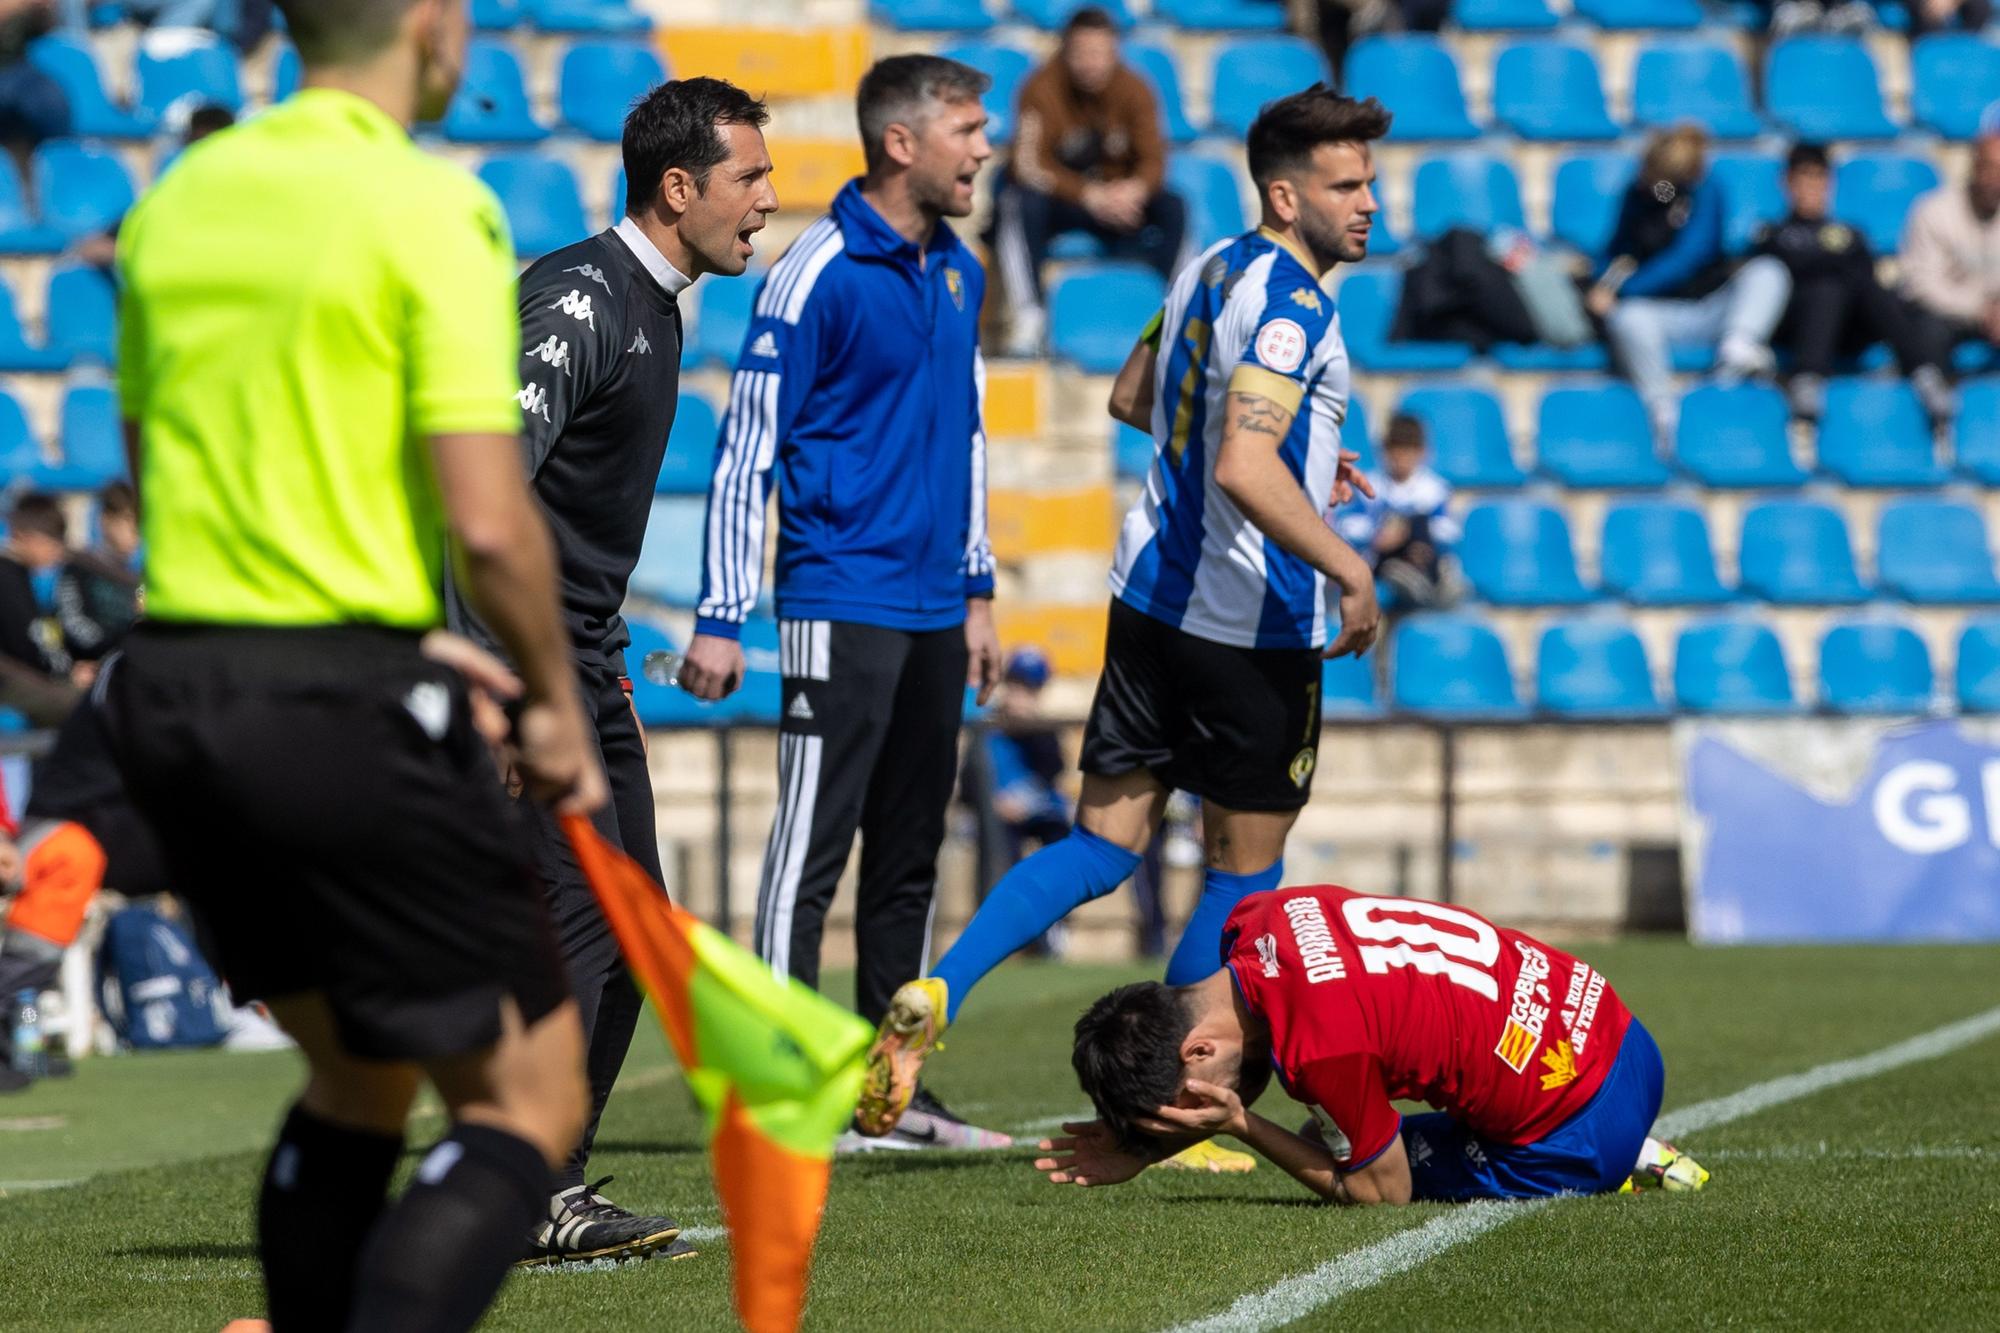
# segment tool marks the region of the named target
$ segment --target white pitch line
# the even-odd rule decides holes
[[[1095,1117],[1094,1109],[1087,1108],[1067,1114],[1043,1117],[1022,1122],[1013,1127],[1013,1134],[1037,1134],[1061,1128],[1066,1123],[1085,1122]]]
[[[1295,1321],[1350,1293],[1367,1289],[1499,1227],[1549,1205],[1553,1198],[1515,1202],[1481,1201],[1457,1208],[1424,1224],[1327,1261],[1316,1268],[1240,1298],[1225,1311],[1173,1327],[1168,1333],[1262,1333]],[[1821,1065],[1667,1113],[1656,1124],[1656,1133],[1668,1138],[1719,1126],[1810,1095],[1944,1055],[2000,1032],[1999,1007],[1862,1056]]]

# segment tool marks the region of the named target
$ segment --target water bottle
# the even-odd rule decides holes
[[[15,1070],[31,1077],[42,1077],[46,1072],[44,1044],[37,990],[25,987],[17,996],[12,1038],[12,1064]]]

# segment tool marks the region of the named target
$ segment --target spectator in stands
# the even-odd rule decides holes
[[[1312,26],[1299,28],[1306,36],[1316,36],[1325,52],[1328,67],[1339,81],[1343,76],[1346,52],[1354,39],[1378,32],[1438,32],[1451,10],[1450,0],[1314,0],[1309,6],[1295,7],[1293,13],[1305,16],[1299,21]]]
[[[71,664],[61,645],[61,634],[43,612],[46,599],[37,585],[52,584],[68,555],[66,518],[55,496],[31,491],[16,500],[7,518],[7,542],[0,549],[0,657],[47,678],[67,677]]]
[[[1773,43],[1803,34],[1858,35],[1880,26],[1879,15],[1874,5],[1867,0],[1777,0],[1769,7],[1768,36]],[[1986,0],[1972,0],[1982,4]]]
[[[1824,407],[1825,381],[1838,357],[1856,355],[1878,341],[1887,343],[1934,421],[1948,421],[1954,413],[1953,393],[1939,361],[1926,355],[1926,346],[1907,307],[1880,283],[1866,237],[1852,226],[1831,219],[1832,174],[1826,149],[1816,144],[1798,144],[1789,153],[1784,181],[1789,210],[1783,219],[1762,229],[1754,252],[1783,261],[1792,278],[1792,293],[1777,340],[1793,354],[1795,368],[1788,387],[1794,413],[1816,422]]]
[[[118,646],[139,615],[139,534],[135,495],[130,484],[117,480],[100,493],[98,520],[100,543],[95,549],[74,553],[63,566],[56,582],[54,600],[65,652],[85,674]]]
[[[1928,357],[1948,365],[1953,344],[1969,340],[2000,346],[2000,124],[1989,109],[1973,148],[1970,173],[1964,187],[1943,186],[1919,198],[1906,221],[1900,258],[1902,293],[1913,304]]]
[[[1670,358],[1671,345],[1716,346],[1719,376],[1726,381],[1769,373],[1775,366],[1769,343],[1790,294],[1790,277],[1783,263],[1766,254],[1736,267],[1724,252],[1724,185],[1707,171],[1707,134],[1695,125],[1679,125],[1660,132],[1647,145],[1638,174],[1623,199],[1607,254],[1585,302],[1591,313],[1605,322],[1609,344],[1641,396],[1660,441],[1670,443],[1678,418]]]
[[[1339,535],[1368,559],[1379,585],[1391,590],[1399,608],[1447,606],[1458,598],[1458,579],[1449,559],[1460,532],[1458,520],[1449,513],[1452,486],[1428,464],[1428,442],[1424,422],[1411,414],[1399,413],[1390,420],[1383,444],[1383,467],[1370,473],[1374,496],[1358,493],[1351,504],[1327,516]]]
[[[1913,42],[1932,33],[1956,28],[1976,34],[1986,28],[1993,16],[1993,0],[1915,0],[1908,7],[1908,37]]]
[[[66,95],[54,78],[32,63],[26,54],[31,43],[55,27],[56,15],[52,0],[0,0],[0,140],[23,169],[33,148],[46,139],[67,135],[71,125],[71,110]]]
[[[148,49],[162,57],[183,50],[205,30],[233,38],[236,27],[237,6],[224,0],[125,0],[121,7],[125,18],[148,27]],[[87,33],[90,13],[95,0],[61,0],[62,24],[65,30],[80,35]],[[265,16],[264,25],[267,30],[270,22]]]
[[[1067,767],[1059,739],[1041,714],[1041,696],[1050,674],[1049,662],[1039,650],[1030,647],[1014,650],[1005,663],[1002,683],[991,706],[982,740],[986,770],[980,777],[1006,837],[1005,863],[997,868],[1002,872],[1022,860],[1027,843],[1045,844],[1067,836],[1072,818],[1071,805],[1055,786]]]
[[[1104,10],[1086,6],[1069,17],[1057,55],[1028,78],[1021,88],[1014,145],[1008,169],[997,184],[994,244],[1012,321],[1006,348],[1011,355],[1038,355],[1044,326],[1041,272],[1056,234],[1083,230],[1098,239],[1112,256],[1141,259],[1171,281],[1187,227],[1184,202],[1164,187],[1165,148],[1157,99],[1142,77],[1121,62],[1116,24]]]

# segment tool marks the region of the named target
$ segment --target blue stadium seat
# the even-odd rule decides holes
[[[286,100],[299,88],[302,78],[302,64],[296,48],[287,42],[280,49],[274,63],[271,98],[274,103]]]
[[[1318,81],[1331,82],[1321,50],[1302,39],[1285,35],[1225,41],[1216,57],[1211,76],[1213,130],[1241,139],[1265,102],[1302,90]]]
[[[733,369],[741,353],[754,305],[759,280],[746,275],[735,279],[710,279],[699,286],[697,314],[687,356],[688,365],[705,365]]]
[[[1751,247],[1762,227],[1783,217],[1787,211],[1781,180],[1781,165],[1775,157],[1752,153],[1734,154],[1716,154],[1710,165],[1710,177],[1723,185],[1725,192],[1724,246],[1731,254],[1741,254]]]
[[[1605,515],[1600,550],[1600,578],[1605,591],[1638,605],[1701,605],[1728,602],[1733,595],[1718,579],[1708,526],[1702,511],[1689,505],[1661,501],[1625,502],[1611,507]]]
[[[65,237],[61,232],[36,220],[31,214],[26,193],[11,154],[0,153],[0,254],[52,254],[64,249]]]
[[[1376,686],[1375,657],[1349,655],[1323,661],[1320,702],[1322,716],[1345,717],[1373,716],[1381,711]]]
[[[55,271],[49,279],[46,304],[46,345],[69,365],[81,361],[110,366],[116,363],[117,294],[109,275],[95,266],[73,265]]]
[[[1930,423],[1911,386],[1901,381],[1843,378],[1829,384],[1818,439],[1818,463],[1822,470],[1850,486],[1923,488],[1941,485],[1947,473],[1937,459]]]
[[[640,556],[631,579],[631,587],[643,595],[676,607],[692,607],[699,598],[706,502],[702,495],[668,495],[655,497]]]
[[[1624,193],[1636,171],[1636,161],[1628,154],[1615,151],[1585,152],[1564,158],[1555,169],[1550,211],[1553,237],[1592,257],[1601,256],[1610,242]]]
[[[1115,373],[1125,361],[1141,328],[1164,301],[1164,286],[1152,268],[1130,263],[1108,263],[1076,268],[1056,282],[1049,299],[1049,343],[1052,356],[1074,363],[1089,374]]]
[[[1341,428],[1341,447],[1357,454],[1356,466],[1366,472],[1379,466],[1365,400],[1358,395],[1351,395],[1348,402],[1347,413]]]
[[[1787,487],[1802,484],[1806,475],[1792,459],[1788,436],[1789,410],[1782,395],[1766,385],[1703,385],[1692,390],[1682,399],[1676,436],[1676,457],[1680,466],[1706,485],[1718,487]]]
[[[220,40],[211,40],[169,57],[154,56],[141,47],[135,63],[137,93],[135,105],[138,114],[155,124],[174,105],[187,98],[191,104],[217,104],[238,112],[244,104],[235,49]]]
[[[2000,378],[1986,378],[1963,382],[1960,388],[1959,412],[1954,426],[1955,461],[1963,473],[1985,484],[2000,485]]]
[[[1539,639],[1537,655],[1537,701],[1540,709],[1566,716],[1634,718],[1656,716],[1662,712],[1644,645],[1630,625],[1616,620],[1589,618],[1557,621],[1546,628]]]
[[[1144,480],[1158,455],[1152,435],[1122,422],[1113,422],[1114,472],[1119,479],[1130,481]]]
[[[44,466],[40,448],[30,429],[22,408],[11,393],[0,389],[0,486],[11,486],[19,482],[28,481],[37,470]]]
[[[18,316],[11,289],[4,281],[0,281],[0,372],[24,372],[60,370],[67,364],[67,357],[56,350],[30,343]]]
[[[35,41],[28,50],[31,62],[60,83],[70,107],[72,132],[83,137],[144,138],[152,132],[153,122],[147,117],[129,112],[112,101],[105,89],[101,72],[90,42],[57,33]]]
[[[460,142],[536,143],[549,133],[534,117],[518,60],[511,49],[500,41],[476,38],[468,44],[464,76],[441,125],[446,138]]]
[[[1975,133],[1981,113],[2000,97],[2000,49],[1984,37],[1968,33],[1934,33],[1918,39],[1912,46],[1911,107],[1914,123],[1952,139],[1970,139]]]
[[[1187,209],[1188,242],[1197,252],[1218,240],[1244,232],[1248,226],[1237,181],[1238,171],[1229,163],[1192,152],[1177,152],[1168,157],[1166,172],[1166,186],[1182,199]]]
[[[1877,256],[1895,255],[1900,244],[1905,217],[1918,196],[1939,186],[1939,173],[1926,159],[1902,153],[1859,154],[1840,161],[1834,176],[1833,215],[1859,229]]]
[[[1370,35],[1355,43],[1346,56],[1346,88],[1355,98],[1377,97],[1395,114],[1387,137],[1394,142],[1471,139],[1479,133],[1467,112],[1458,68],[1449,51],[1436,36],[1428,34]]]
[[[1608,29],[1678,29],[1695,27],[1703,21],[1704,15],[1697,0],[1581,0],[1573,7],[1576,16]]]
[[[1504,158],[1473,150],[1460,150],[1423,160],[1415,174],[1413,219],[1416,236],[1427,241],[1454,227],[1465,227],[1486,235],[1501,227],[1525,228],[1518,184],[1511,166]]]
[[[984,41],[975,41],[949,47],[941,51],[941,55],[968,65],[988,75],[991,83],[981,102],[988,115],[987,133],[992,142],[1003,145],[1011,140],[1020,87],[1034,70],[1034,60],[1029,54],[1015,47]]]
[[[631,6],[627,0],[526,0],[526,6],[536,26],[544,32],[579,34],[623,34],[648,32],[652,25],[649,16]]]
[[[1499,403],[1488,389],[1470,384],[1440,384],[1413,388],[1402,400],[1401,409],[1424,420],[1434,468],[1447,480],[1458,487],[1501,488],[1520,486],[1524,477],[1515,460]]]
[[[679,393],[674,421],[669,442],[655,486],[656,495],[706,495],[718,445],[718,414],[707,397],[684,388]]]
[[[1578,578],[1569,526],[1560,510],[1533,500],[1511,499],[1475,504],[1467,514],[1458,553],[1462,569],[1480,598],[1496,605],[1521,606],[1570,605],[1593,600]]]
[[[1555,373],[1603,373],[1610,369],[1610,358],[1601,341],[1591,340],[1573,346],[1563,347],[1541,342],[1527,344],[1511,343],[1497,343],[1490,350],[1495,363],[1506,370],[1528,372]]]
[[[1342,334],[1354,366],[1376,373],[1400,373],[1463,368],[1472,358],[1472,348],[1465,343],[1391,341],[1388,336],[1395,316],[1401,281],[1400,272],[1384,268],[1359,268],[1344,276],[1335,294]]]
[[[1050,31],[1059,30],[1077,9],[1090,5],[1105,10],[1121,28],[1130,26],[1133,18],[1123,0],[1058,0],[1011,0],[1012,17]]]
[[[1840,512],[1828,505],[1806,500],[1770,500],[1753,505],[1744,513],[1739,551],[1743,592],[1777,603],[1814,605],[1855,603],[1868,599],[1856,573],[1848,533]]]
[[[1123,54],[1125,62],[1146,81],[1153,91],[1160,109],[1164,133],[1169,142],[1179,144],[1192,142],[1198,134],[1187,116],[1177,68],[1172,54],[1161,47],[1136,42],[1126,45]],[[1175,154],[1169,158],[1169,169],[1178,158]]]
[[[1392,649],[1392,691],[1396,707],[1438,717],[1509,717],[1522,715],[1504,645],[1491,627],[1475,617],[1458,613],[1427,612],[1410,615],[1395,631]]]
[[[530,152],[493,155],[480,165],[477,175],[498,195],[505,210],[517,254],[527,260],[586,238],[592,231],[586,219],[576,179],[566,161]]]
[[[1680,708],[1692,712],[1749,714],[1791,712],[1796,708],[1783,649],[1772,629],[1754,621],[1731,618],[1710,620],[1686,626],[1677,639],[1674,667],[1674,692]]]
[[[1630,386],[1619,381],[1557,387],[1545,393],[1539,405],[1536,449],[1540,470],[1567,486],[1589,488],[1658,487],[1669,481],[1670,471],[1657,456],[1652,431],[1640,400]]]
[[[1929,652],[1922,639],[1909,626],[1885,621],[1850,621],[1832,626],[1820,644],[1820,685],[1822,706],[1843,714],[1898,714],[1927,712],[1931,707],[1934,684]]]
[[[1186,29],[1201,31],[1281,31],[1285,25],[1285,9],[1282,0],[1152,0],[1152,18]]]
[[[34,151],[32,168],[43,224],[68,240],[109,232],[119,223],[134,201],[134,186],[121,160],[114,154],[70,140],[48,140]]]
[[[1764,125],[1752,105],[1747,76],[1733,49],[1707,39],[1667,39],[1648,44],[1635,59],[1632,87],[1632,121],[1637,130],[1662,128],[1688,120],[1701,125],[1713,136],[1725,139],[1749,139],[1761,133]]]
[[[1857,38],[1814,34],[1791,38],[1773,45],[1766,56],[1765,104],[1773,119],[1794,136],[1818,142],[1895,137],[1897,130],[1885,113],[1876,68],[1863,43]]]
[[[993,18],[984,0],[870,0],[870,13],[877,21],[902,30],[919,31],[983,31],[993,24]]]
[[[526,0],[472,0],[471,16],[474,26],[481,31],[505,31],[515,29],[528,20]]]
[[[1559,19],[1544,0],[1457,0],[1451,16],[1459,28],[1468,31],[1540,31],[1556,27]]]
[[[1607,111],[1597,60],[1588,48],[1563,41],[1539,40],[1514,44],[1501,51],[1494,66],[1493,103],[1495,118],[1525,139],[1541,141],[1609,140],[1620,133]]]
[[[1955,674],[1956,690],[1960,707],[1967,712],[1992,713],[2000,712],[2000,616],[1970,620],[1962,630],[1957,647]]]
[[[35,483],[44,489],[76,491],[96,490],[127,473],[116,391],[107,385],[81,385],[69,390],[62,405],[60,433],[63,461],[56,467],[37,470]]]
[[[616,142],[621,139],[624,117],[634,102],[667,78],[660,56],[647,44],[636,41],[580,41],[565,53],[561,62],[559,103],[564,123],[585,135],[603,142]]]
[[[1911,498],[1887,505],[1880,515],[1877,546],[1878,582],[1886,592],[1916,603],[2000,603],[2000,579],[1996,579],[1987,529],[1979,511],[1968,505],[1930,498]]]

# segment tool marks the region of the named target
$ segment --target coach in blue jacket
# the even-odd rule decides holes
[[[733,382],[710,488],[697,632],[679,672],[682,684],[699,698],[722,699],[742,681],[741,627],[758,601],[768,492],[774,467],[780,494],[776,579],[784,694],[777,811],[758,888],[757,949],[775,968],[816,984],[824,920],[858,828],[863,836],[857,919],[857,1009],[878,1024],[897,986],[920,975],[925,961],[937,856],[954,779],[963,685],[991,689],[1000,671],[990,611],[994,568],[987,539],[981,361],[976,330],[986,284],[982,267],[943,220],[972,212],[974,178],[990,154],[980,99],[987,76],[952,60],[909,54],[879,61],[861,81],[857,104],[868,174],[842,188],[829,213],[806,229],[762,282]],[[916,1138],[961,1146],[964,1127],[939,1120]],[[912,1104],[920,1122],[935,1103]]]

